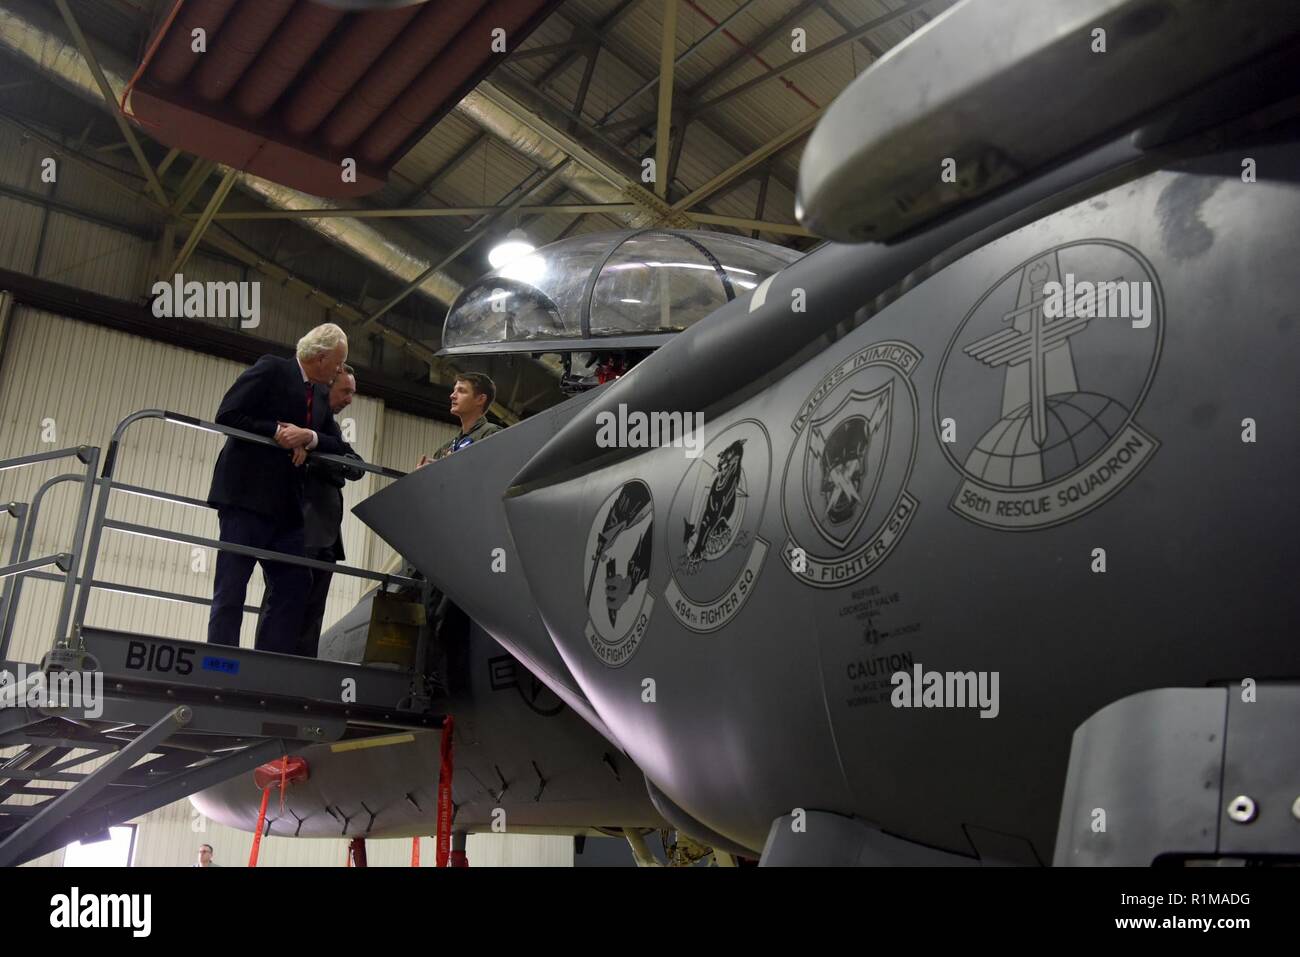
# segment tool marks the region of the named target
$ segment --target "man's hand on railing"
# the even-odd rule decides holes
[[[294,449],[308,446],[312,441],[314,434],[312,430],[306,429],[287,423],[279,423],[274,439],[282,447],[288,449]]]
[[[301,466],[305,463],[308,454],[306,449],[302,447],[292,449],[291,454],[292,462],[294,466]]]

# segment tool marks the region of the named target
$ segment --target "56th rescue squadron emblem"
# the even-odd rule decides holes
[[[663,594],[672,612],[687,629],[702,633],[713,632],[732,621],[753,591],[769,545],[757,535],[763,517],[771,471],[771,447],[766,428],[756,420],[743,420],[727,428],[714,437],[684,475],[669,508],[666,541],[670,580]]]
[[[935,429],[942,439],[942,418],[961,419],[955,441],[939,443],[944,454],[961,475],[949,507],[964,519],[1001,531],[1031,531],[1066,523],[1096,508],[1131,482],[1159,448],[1160,443],[1134,420],[1151,385],[1161,350],[1165,317],[1162,288],[1152,265],[1134,246],[1099,238],[1069,242],[1045,251],[1007,273],[979,299],[957,327],[939,367],[935,387]],[[1048,308],[1053,290],[1085,288],[1089,293],[1069,298],[1060,316]],[[1140,317],[1132,316],[1134,304],[1143,303]]]
[[[791,426],[797,434],[782,480],[782,510],[788,537],[781,551],[786,568],[804,583],[821,588],[840,587],[862,579],[883,563],[907,529],[920,503],[906,489],[915,462],[918,436],[918,402],[911,376],[923,357],[910,343],[886,340],[867,347],[844,359],[822,380],[802,404]]]

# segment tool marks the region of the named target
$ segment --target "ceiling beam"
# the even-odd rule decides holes
[[[177,188],[177,195],[167,208],[168,213],[173,216],[182,214],[213,170],[216,164],[212,161],[195,156],[185,176]]]
[[[68,5],[66,0],[55,0],[56,5],[76,44],[87,63],[106,102],[110,113],[130,148],[143,173],[147,184],[155,199],[165,208],[168,204],[168,198],[151,164],[145,155],[133,131],[122,115],[111,88],[94,53]]]
[[[869,32],[911,13],[932,0],[907,0],[901,6],[807,52],[795,54],[790,61],[770,69],[758,76],[746,81],[707,101],[694,100],[691,107],[693,114],[698,116],[778,76],[813,62],[847,43],[852,43]]]
[[[379,319],[399,303],[417,290],[430,275],[444,268],[479,240],[499,217],[520,207],[528,195],[553,181],[567,166],[572,160],[566,159],[547,172],[542,178],[530,186],[518,190],[518,196],[514,202],[502,208],[495,214],[489,217],[458,246],[445,256],[442,261],[432,264],[424,271],[362,322],[360,330],[364,332],[377,323]]]
[[[818,5],[822,12],[833,19],[846,32],[854,30],[855,26],[851,20],[840,13],[830,0],[820,0]],[[857,38],[858,45],[862,46],[870,57],[869,64],[884,54],[885,50],[868,36],[862,36]]]
[[[511,61],[520,61],[562,53],[568,53],[576,50],[580,56],[585,44],[581,41],[570,39],[563,42],[514,51],[510,56]]]
[[[801,226],[745,218],[701,213],[689,212],[688,217],[698,223],[712,225],[725,225],[734,227],[742,230],[747,229],[785,235],[815,238],[815,234]]]
[[[510,90],[500,83],[484,84],[477,92],[518,122],[528,127],[558,150],[620,191],[626,198],[664,221],[671,220],[673,215],[669,205],[630,176],[626,168],[632,161],[623,156],[624,163],[607,160],[565,131],[545,115],[547,111],[557,110],[552,100],[539,94],[535,86],[524,83],[514,84]]]
[[[748,58],[755,56],[775,37],[783,32],[792,24],[817,7],[823,0],[805,0],[769,28],[765,30],[755,39],[738,50],[725,62],[711,73],[700,80],[687,92],[687,99],[698,101],[707,90],[716,85],[745,63]]]
[[[809,133],[824,112],[824,108],[820,108],[792,126],[787,130],[742,158],[673,205],[674,210],[684,211],[689,209],[741,174],[774,155]]]
[[[727,25],[751,7],[758,0],[746,0],[738,8],[721,21],[716,23],[705,35],[697,40],[680,55],[676,57],[673,63],[674,68],[679,67],[696,53],[713,37],[725,29]],[[660,77],[651,77],[607,112],[597,123],[597,127],[606,128],[611,118],[616,115],[628,104],[654,87]]]
[[[468,144],[457,150],[455,154],[405,196],[400,202],[400,206],[408,206],[424,195],[431,195],[436,185],[457,168],[491,137],[487,131],[480,131]]]
[[[572,24],[575,30],[586,33],[599,43],[603,39],[603,49],[609,54],[635,73],[640,73],[626,56],[619,53],[609,41],[608,33],[597,33],[596,29],[570,19],[562,7],[556,15]],[[703,125],[717,136],[729,142],[735,139],[731,131],[721,130],[707,122]],[[773,177],[793,194],[795,190],[794,184],[774,170]],[[586,131],[591,135],[598,137],[608,143],[608,130],[600,130],[587,126]],[[539,95],[543,82],[525,78],[533,94]],[[685,135],[686,127],[693,118],[685,114],[680,121],[681,135]],[[627,142],[621,144],[611,143],[616,149],[625,154]],[[670,221],[666,212],[659,212],[662,221]],[[557,142],[555,145],[571,155],[575,155]],[[639,191],[641,185],[633,181],[632,186]],[[552,105],[550,99],[546,98],[547,105]],[[651,115],[652,119],[657,117],[657,112]],[[555,107],[564,113],[563,107]],[[523,121],[528,123],[528,118],[524,116]],[[656,196],[656,201],[663,202]]]
[[[770,169],[762,174],[755,210],[755,220],[762,220],[765,210],[768,187],[771,179]],[[754,229],[751,234],[751,238],[757,239],[759,236],[759,229]]]
[[[364,208],[354,209],[290,209],[231,211],[219,212],[213,218],[219,221],[239,221],[334,218],[377,219],[411,219],[480,216],[511,211],[532,214],[580,215],[631,212],[640,208],[635,203],[526,204],[517,207],[498,205],[443,207]],[[199,214],[186,214],[183,219],[196,220]]]
[[[210,224],[231,190],[238,174],[237,170],[229,168],[210,198],[204,210],[192,228],[184,244],[164,276],[173,276],[179,274],[205,234]]]
[[[164,159],[160,164],[156,171],[157,175],[161,183],[161,181],[174,162],[182,155],[182,151],[177,148],[171,148],[168,152]]]
[[[601,48],[594,44],[588,47],[586,64],[584,70],[574,102],[573,111],[575,118],[571,120],[569,132],[575,132],[579,126],[595,69],[596,69]]]
[[[299,278],[277,263],[270,261],[234,238],[210,229],[203,237],[203,242],[287,288],[299,290],[302,294],[346,322],[359,325],[367,318],[359,310],[333,295]],[[138,201],[141,197],[138,183],[134,185],[118,178],[102,164],[90,160],[26,124],[17,124],[25,134],[74,164],[98,177],[100,181]],[[450,364],[438,358],[432,349],[392,328],[381,323],[378,330],[385,338],[435,369],[446,368]],[[158,204],[151,198],[145,200],[167,218],[172,216],[169,209]]]
[[[640,0],[624,0],[619,6],[587,32],[595,35],[597,42],[604,33],[613,29],[621,19],[630,12]],[[536,81],[538,89],[544,89],[582,54],[572,51],[562,56],[560,60],[545,71]],[[574,37],[580,31],[574,25],[573,30]]]
[[[677,0],[663,0],[663,21],[659,81],[656,152],[655,157],[655,190],[661,199],[666,199],[670,178],[668,170],[672,113],[672,101],[677,13]]]

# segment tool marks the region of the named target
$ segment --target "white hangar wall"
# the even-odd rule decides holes
[[[225,391],[244,365],[23,307],[11,309],[0,367],[0,459],[85,444],[105,449],[117,423],[134,411],[155,407],[212,420]],[[222,440],[219,436],[155,420],[143,420],[126,431],[115,476],[127,483],[204,499]],[[200,549],[202,561],[185,545],[106,530],[94,577],[188,595],[210,596],[216,554]],[[181,801],[137,820],[135,863],[144,867],[189,865],[200,842],[213,843],[219,863],[245,864],[252,836],[197,819],[188,801]],[[454,433],[454,427],[386,409],[382,401],[361,395],[340,418],[354,420],[356,450],[368,461],[407,470]],[[207,607],[97,591],[90,598],[86,621],[98,626],[192,640],[205,640]],[[60,585],[30,580],[24,584],[9,660],[37,662],[53,643]],[[215,512],[116,492],[108,515],[129,522],[217,538]],[[474,863],[572,864],[572,839],[513,835],[485,835],[472,837],[469,850]],[[389,481],[369,474],[345,489],[344,540],[350,563],[376,569],[393,560],[393,551],[350,513],[351,507]],[[33,556],[67,549],[73,534],[78,485],[66,482],[47,494],[34,536]],[[298,840],[272,837],[263,843],[262,864],[270,866],[340,866],[346,857],[344,840]],[[0,501],[28,501],[46,479],[73,470],[68,461],[0,472]],[[335,575],[326,612],[326,627],[352,607],[369,585],[361,579]],[[410,840],[369,842],[373,865],[409,865]],[[0,519],[0,555],[7,557],[14,530],[12,519]],[[250,584],[248,604],[258,604],[263,589],[259,570]],[[246,615],[240,644],[252,647],[254,619]],[[422,864],[433,863],[432,841],[424,841]],[[61,850],[34,863],[59,865]],[[0,250],[12,233],[8,224],[0,230]]]

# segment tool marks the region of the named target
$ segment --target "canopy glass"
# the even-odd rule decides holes
[[[798,251],[751,239],[711,232],[655,229],[587,234],[553,243],[496,269],[465,289],[449,309],[444,328],[442,354],[502,352],[532,352],[658,346],[667,337],[685,329],[724,304],[756,288],[759,283],[804,255]]]

